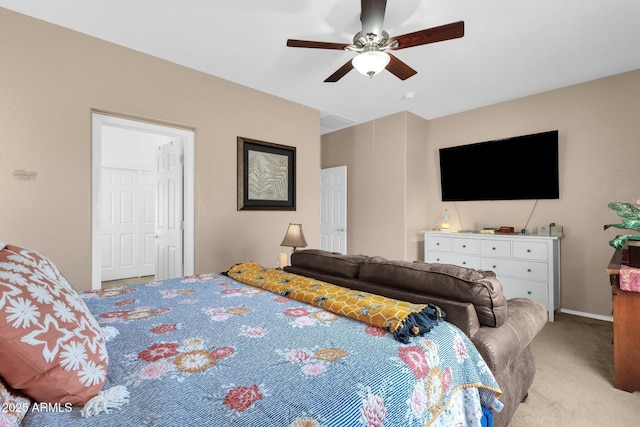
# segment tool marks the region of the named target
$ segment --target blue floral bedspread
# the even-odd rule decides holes
[[[481,401],[489,402],[500,389],[487,366],[465,335],[450,323],[442,322],[429,333],[406,344],[396,341],[385,330],[247,285],[215,273],[127,287],[86,292],[81,295],[103,328],[109,355],[107,386],[125,385],[130,393],[129,402],[121,408],[83,419],[79,408],[54,410],[29,411],[24,426],[265,426],[369,426],[480,425]]]

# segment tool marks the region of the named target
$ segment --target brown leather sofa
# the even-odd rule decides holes
[[[499,401],[505,405],[501,412],[494,414],[494,426],[503,427],[508,425],[519,404],[526,398],[535,373],[535,364],[529,345],[547,321],[546,307],[537,302],[526,298],[505,299],[500,283],[493,272],[475,270],[452,265],[388,260],[381,257],[372,257],[361,255],[346,255],[318,250],[311,249],[295,251],[291,257],[291,265],[283,269],[288,272],[302,275],[353,289],[417,303],[434,303],[446,312],[446,320],[461,329],[473,342],[493,373],[503,392]]]

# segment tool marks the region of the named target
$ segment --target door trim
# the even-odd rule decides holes
[[[195,185],[195,134],[193,130],[173,127],[93,112],[92,117],[91,208],[92,223],[91,240],[92,276],[91,287],[95,290],[101,288],[101,258],[100,235],[101,213],[101,175],[100,177],[102,144],[101,137],[101,126],[111,126],[140,131],[160,134],[181,139],[183,143],[184,157],[184,197],[183,201],[184,217],[183,272],[184,276],[193,275],[195,270]]]

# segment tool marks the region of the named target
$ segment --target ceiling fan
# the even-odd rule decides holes
[[[387,0],[361,0],[361,14],[362,30],[355,35],[352,44],[310,41],[291,39],[287,39],[287,47],[345,50],[358,52],[358,55],[346,63],[323,82],[337,82],[354,68],[371,78],[385,68],[400,79],[405,80],[418,72],[387,51],[407,48],[463,37],[464,33],[464,22],[460,21],[440,26],[422,30],[390,38],[388,33],[382,30]]]

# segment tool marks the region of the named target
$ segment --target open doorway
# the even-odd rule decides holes
[[[92,289],[100,289],[104,274],[107,280],[128,275],[146,275],[157,268],[158,258],[162,264],[167,257],[156,257],[155,248],[161,240],[163,230],[157,228],[158,216],[153,213],[153,225],[149,226],[149,212],[157,210],[157,206],[149,206],[159,198],[149,196],[149,188],[156,187],[156,153],[160,146],[174,143],[180,145],[182,152],[180,159],[184,171],[180,175],[181,204],[174,209],[182,214],[182,220],[177,223],[180,228],[180,252],[173,257],[178,259],[178,267],[170,270],[180,275],[189,275],[194,273],[194,131],[95,113],[92,119]],[[124,268],[119,272],[111,269],[111,267]],[[111,221],[116,216],[125,220]]]

